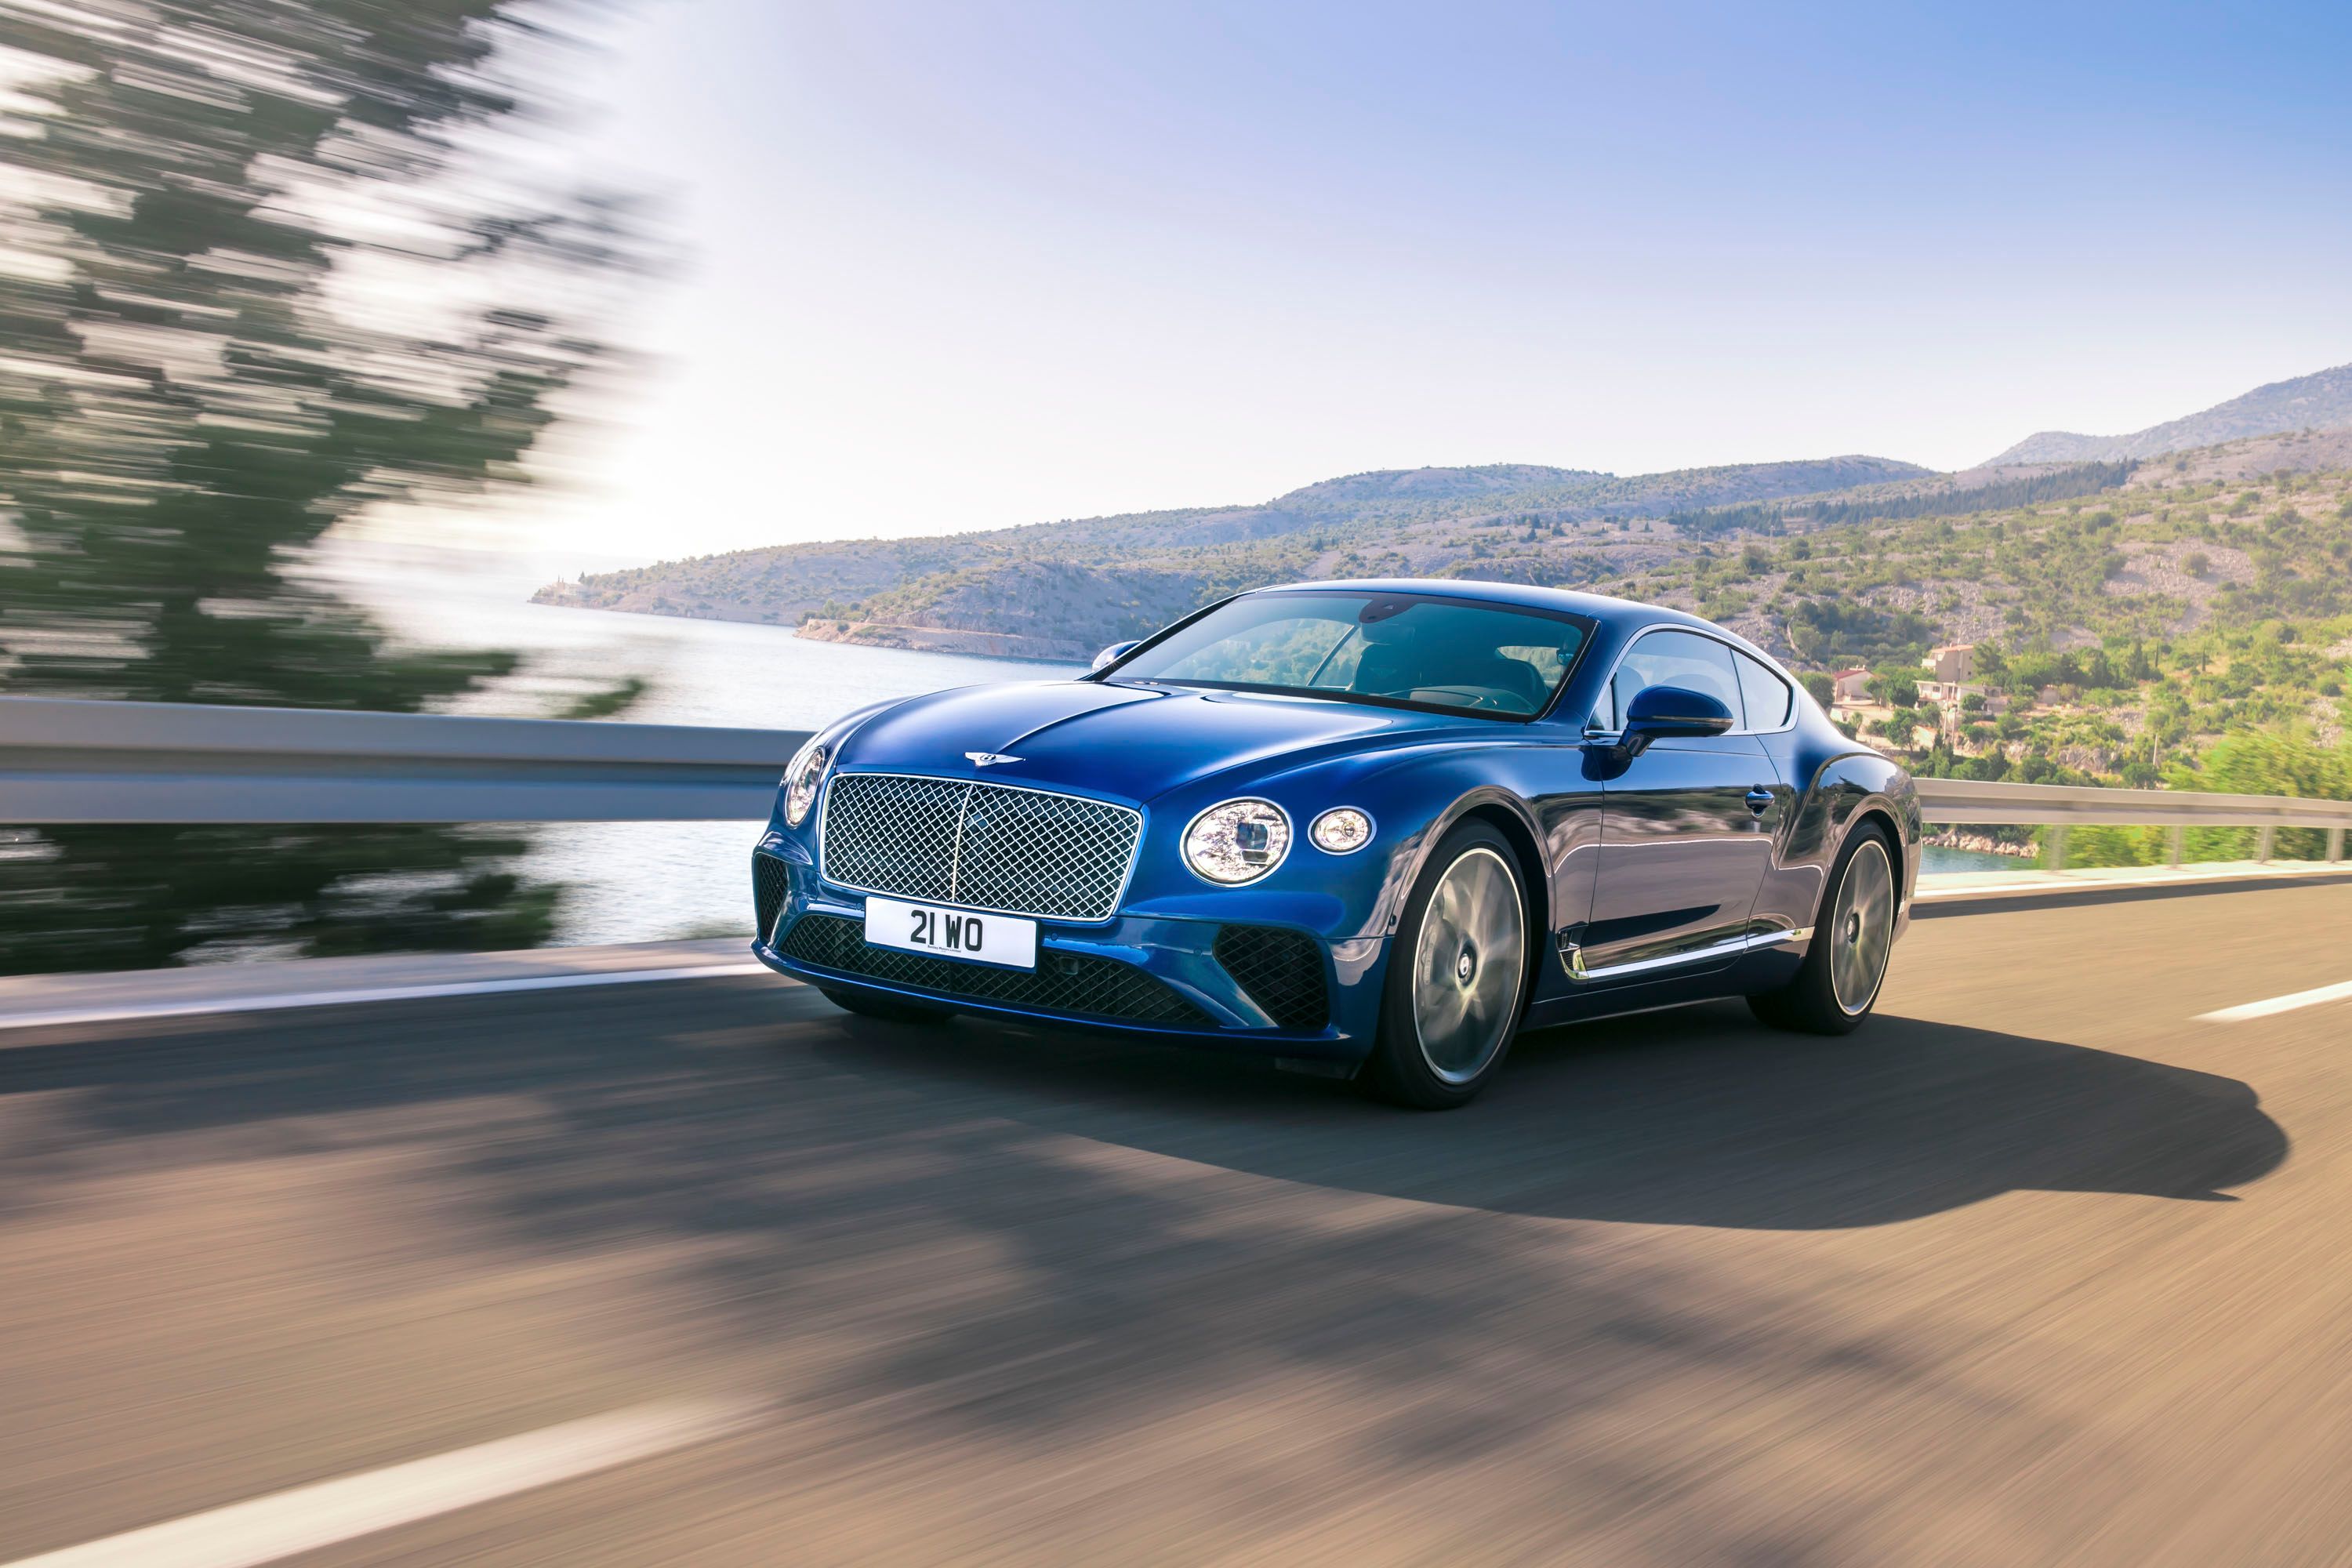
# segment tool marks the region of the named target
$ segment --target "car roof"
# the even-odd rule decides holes
[[[1747,639],[1693,615],[1674,608],[1606,595],[1537,585],[1472,579],[1387,579],[1330,580],[1279,584],[1251,591],[1259,594],[1318,590],[1418,594],[1578,614],[1621,628],[1665,623],[1683,625],[1725,637],[1745,647]]]

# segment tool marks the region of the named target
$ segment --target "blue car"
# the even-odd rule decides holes
[[[1675,610],[1549,588],[1462,581],[1324,582],[1243,593],[1101,656],[1083,678],[964,688],[865,708],[822,731],[793,758],[753,860],[758,958],[857,1014],[912,1022],[969,1012],[1254,1052],[1423,1108],[1464,1104],[1493,1079],[1518,1029],[1737,994],[1770,1024],[1831,1035],[1854,1029],[1870,1014],[1909,910],[1921,843],[1915,789],[1900,766],[1846,738],[1775,661],[1737,635]]]

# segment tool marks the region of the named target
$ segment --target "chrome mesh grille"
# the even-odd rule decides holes
[[[1027,788],[902,774],[846,773],[828,784],[822,837],[823,875],[836,885],[867,891],[1046,919],[1101,920],[1113,914],[1139,840],[1142,816],[1132,808]]]
[[[844,774],[830,781],[822,846],[824,877],[839,885],[937,901],[952,901],[957,828],[971,785],[962,782],[897,775]]]

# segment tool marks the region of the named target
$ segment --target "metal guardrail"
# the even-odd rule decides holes
[[[710,727],[0,697],[0,824],[392,823],[751,820],[767,816],[783,769],[808,732]]]
[[[2181,864],[2186,827],[2259,827],[2256,859],[2271,859],[2275,832],[2281,826],[2315,828],[2326,832],[2326,859],[2342,860],[2346,828],[2352,826],[2352,802],[2183,791],[2042,785],[1923,778],[1916,782],[1924,818],[1934,823],[1977,826],[2029,825],[2044,826],[2044,867],[2060,869],[2065,863],[2065,829],[2072,825],[2168,826],[2170,863]]]
[[[659,821],[762,819],[769,812],[779,776],[807,731],[0,697],[0,824]],[[2144,790],[2086,788],[1922,779],[1917,785],[1925,816],[1940,824],[2045,826],[2061,850],[2066,825],[2165,826],[2186,826],[2261,827],[2263,858],[2277,826],[2326,829],[2332,859],[2340,859],[2352,802]]]
[[[2293,797],[2231,795],[2185,791],[2042,785],[1922,778],[1916,782],[1924,817],[1937,823],[1983,825],[2091,824],[2118,826],[2294,826],[2338,829],[2352,826],[2352,802]]]

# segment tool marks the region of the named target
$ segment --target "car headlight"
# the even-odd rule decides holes
[[[1356,807],[1334,807],[1318,815],[1310,825],[1308,835],[1310,841],[1319,849],[1334,855],[1349,854],[1364,847],[1373,837],[1374,823],[1368,814]]]
[[[783,776],[784,815],[788,825],[796,827],[803,822],[814,804],[831,758],[830,749],[813,737],[793,757]]]
[[[1204,879],[1225,886],[1252,882],[1272,872],[1285,858],[1293,835],[1289,820],[1281,808],[1265,800],[1246,798],[1223,802],[1202,812],[1187,826],[1181,845],[1186,866]]]

